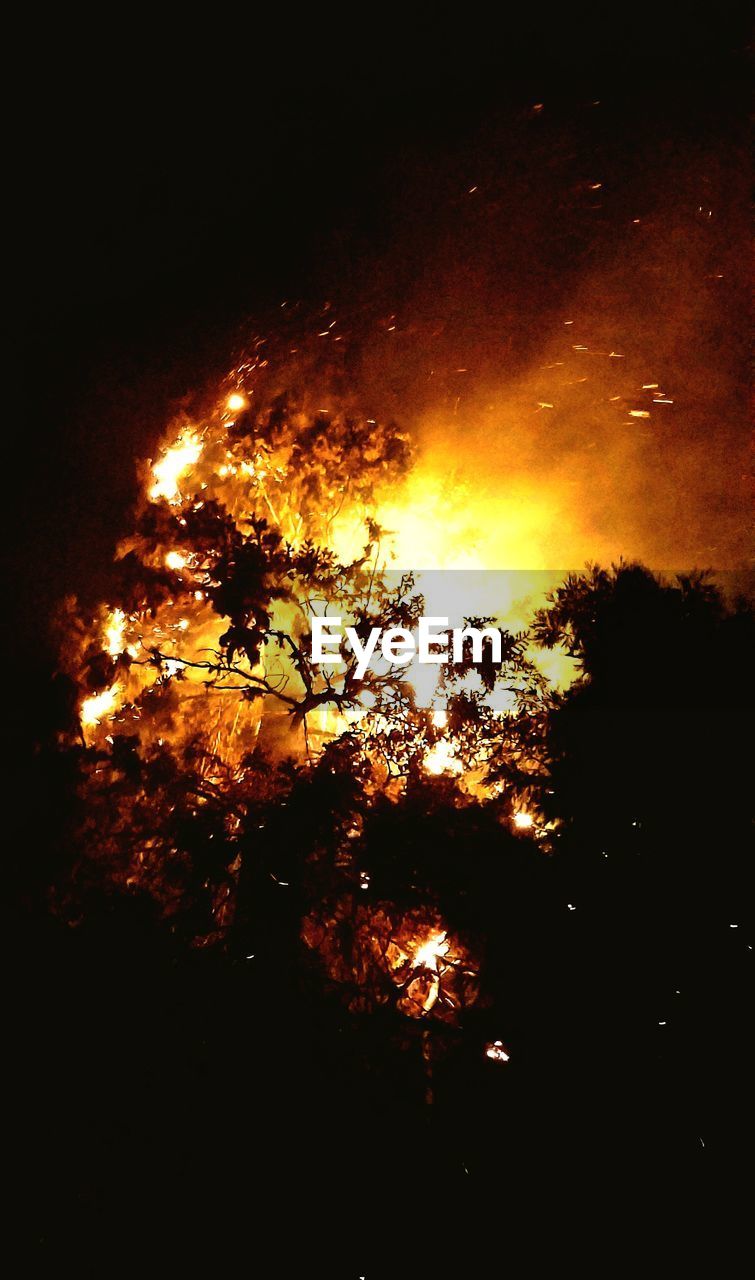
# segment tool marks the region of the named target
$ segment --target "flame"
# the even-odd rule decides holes
[[[81,706],[81,722],[86,728],[100,723],[103,718],[111,713],[117,708],[118,700],[121,691],[120,686],[116,684],[100,693],[84,700]]]
[[[109,655],[115,657],[125,651],[124,633],[126,622],[126,614],[120,609],[116,607],[110,615],[105,628],[105,638],[106,650]]]
[[[433,776],[439,776],[443,774],[454,774],[459,775],[464,771],[461,763],[456,757],[453,745],[448,739],[443,738],[431,747],[424,756],[423,764],[426,771]]]
[[[417,969],[424,968],[437,972],[439,959],[448,954],[450,947],[445,931],[433,936],[416,951],[413,960],[413,967]]]
[[[138,646],[126,640],[126,630],[133,620],[126,616],[125,612],[119,608],[115,608],[108,615],[104,629],[105,650],[109,656],[116,658],[126,653],[132,658],[136,658],[138,654]]]
[[[446,1021],[455,1021],[461,1010],[474,1004],[478,997],[479,962],[468,946],[458,936],[450,936],[436,913],[426,908],[399,911],[392,903],[354,904],[348,899],[342,899],[328,907],[317,909],[304,919],[302,934],[305,944],[318,953],[332,979],[352,985],[355,964],[363,979],[362,993],[351,1006],[363,1009],[371,997],[379,1004],[384,1000],[384,979],[389,979],[395,993],[396,1006],[405,1016],[418,1019],[431,1015]],[[369,879],[363,871],[360,875],[361,887],[369,889]]]
[[[199,461],[203,448],[203,444],[196,434],[190,432],[180,436],[174,445],[166,449],[160,461],[153,466],[152,471],[155,478],[155,483],[150,490],[150,499],[156,500],[162,497],[175,506],[181,499],[178,481]]]
[[[370,555],[376,564],[416,571],[427,615],[447,613],[433,603],[433,571],[517,569],[516,582],[502,599],[500,578],[483,585],[473,611],[513,631],[525,630],[534,612],[570,566],[653,552],[655,563],[675,563],[678,535],[648,544],[648,529],[697,528],[663,516],[680,511],[678,496],[703,456],[694,450],[655,487],[663,442],[695,411],[691,390],[666,384],[664,351],[649,334],[655,367],[643,367],[642,333],[620,353],[632,329],[617,316],[605,324],[602,280],[593,324],[589,320],[590,288],[569,299],[569,318],[540,343],[539,363],[504,375],[500,325],[478,325],[470,350],[434,284],[434,302],[443,318],[431,346],[418,326],[421,371],[411,372],[411,357],[366,356],[362,387],[352,386],[339,402],[321,384],[346,385],[349,379],[316,370],[284,426],[258,433],[255,410],[297,385],[298,363],[274,373],[272,387],[265,383],[268,350],[262,341],[221,387],[213,408],[194,425],[174,424],[150,471],[145,496],[160,507],[135,551],[158,585],[153,598],[139,598],[139,573],[116,609],[100,612],[80,647],[81,721],[87,742],[103,749],[112,715],[145,745],[198,743],[214,764],[241,772],[264,722],[274,745],[293,755],[290,719],[259,700],[208,691],[204,672],[185,665],[218,648],[229,625],[212,568],[226,548],[198,548],[174,525],[214,501],[228,513],[229,528],[246,534],[261,517],[294,548],[310,542],[330,550],[341,565]],[[437,913],[377,910],[369,873],[351,865],[354,889],[344,914],[323,920],[323,945],[332,947],[332,974],[351,982],[355,960],[335,954],[345,920],[354,931],[365,972],[373,965],[408,1017],[442,1016],[475,969],[467,943],[448,935]],[[372,469],[371,438],[364,449],[366,483],[354,495],[332,446],[335,419],[363,418],[357,406],[363,395],[411,427],[413,466],[403,479]],[[428,708],[432,730],[418,748],[426,774],[447,779],[470,773],[468,743],[437,700],[436,670],[415,685],[417,706]],[[526,797],[507,790],[502,810],[522,840],[544,840],[553,825],[539,812],[535,787]],[[370,714],[365,694],[363,708],[341,716],[324,703],[304,726],[307,752]],[[565,652],[527,651],[551,685],[562,688],[571,683],[576,665]],[[407,315],[386,326],[392,353],[409,342]],[[516,712],[520,691],[508,688],[488,707],[503,716]],[[341,339],[331,318],[317,325],[317,351]],[[672,316],[673,353],[695,330]],[[500,1040],[483,1050],[492,1062],[510,1058]],[[365,534],[366,517],[384,532]],[[161,541],[159,530],[169,527],[172,538]]]
[[[308,423],[304,419],[260,448],[248,435],[237,441],[226,414],[247,406],[249,396],[240,389],[225,397],[199,426],[175,431],[152,467],[147,496],[151,502],[165,501],[182,524],[182,510],[198,510],[209,500],[218,500],[243,532],[248,530],[251,516],[263,516],[294,547],[313,537],[331,548],[341,562],[364,555],[366,511],[383,531],[372,551],[375,565],[399,564],[414,570],[427,613],[447,613],[449,603],[433,605],[433,593],[439,587],[433,569],[495,567],[503,561],[531,565],[509,589],[500,575],[491,574],[465,606],[479,615],[494,616],[511,631],[525,628],[535,608],[543,602],[547,584],[539,575],[543,554],[532,550],[534,526],[550,519],[547,497],[527,493],[501,511],[500,499],[449,477],[432,453],[421,454],[401,484],[369,486],[369,506],[345,496],[341,484],[326,489],[317,481],[323,509],[311,505],[306,521],[295,501],[299,472],[310,465],[327,467],[327,434],[319,435],[303,457],[295,433]],[[149,717],[140,717],[139,702],[148,692],[181,676],[182,711],[166,734],[176,741],[198,729],[199,697],[206,697],[203,671],[185,665],[217,649],[228,624],[209,604],[205,554],[192,546],[147,547],[136,545],[145,562],[191,579],[170,598],[140,614],[113,608],[104,623],[103,652],[115,660],[125,653],[136,661],[107,702],[110,711],[120,707],[141,736],[149,734]],[[241,758],[243,732],[259,733],[261,705],[239,715],[228,697],[225,712],[214,708],[209,719],[214,726],[208,748],[222,756],[232,749]],[[431,776],[460,777],[465,774],[443,707],[435,707],[430,718],[442,735],[425,750],[424,769]],[[364,712],[353,708],[345,715],[325,705],[309,722],[309,745],[316,749],[357,722]],[[429,707],[436,696],[438,667],[415,665],[410,676],[418,706]],[[531,653],[557,687],[569,684],[575,665],[564,653]],[[490,706],[502,713],[516,710],[516,691],[497,689],[489,697]],[[94,740],[104,714],[86,704],[85,728]],[[162,653],[161,664],[149,664],[152,650]]]

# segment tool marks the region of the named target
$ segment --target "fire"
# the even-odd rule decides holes
[[[479,963],[469,946],[446,929],[436,912],[427,908],[416,908],[400,911],[390,903],[356,904],[344,897],[326,909],[313,912],[304,921],[302,935],[305,944],[316,953],[332,979],[349,987],[355,968],[363,975],[362,993],[351,1001],[351,1007],[361,1009],[390,1001],[403,1014],[416,1020],[430,1017],[453,1022],[461,1010],[475,1004],[479,993]],[[369,890],[369,876],[366,883],[362,871],[360,888]]]
[[[447,737],[443,737],[426,752],[423,763],[426,771],[433,776],[440,776],[445,773],[458,774],[462,772],[462,767],[455,754],[453,744]],[[446,709],[442,707],[434,707],[431,713],[431,722],[434,728],[446,729],[448,724],[448,714]]]
[[[113,685],[112,687],[98,694],[85,699],[81,707],[81,721],[86,728],[99,724],[101,720],[110,714],[117,708],[118,700],[121,690],[119,685]]]
[[[532,524],[546,519],[546,499],[516,502],[497,522],[505,550],[485,532],[501,503],[483,492],[452,484],[427,452],[395,484],[377,484],[368,470],[382,448],[390,458],[396,447],[395,427],[381,444],[381,427],[370,419],[365,425],[368,438],[351,462],[354,490],[350,496],[336,470],[339,426],[334,426],[331,408],[317,411],[326,416],[312,428],[299,413],[285,429],[260,437],[256,426],[239,436],[227,415],[247,407],[250,393],[238,386],[196,428],[181,427],[165,445],[153,466],[146,496],[186,529],[186,516],[219,502],[244,535],[253,518],[264,518],[295,550],[308,538],[332,548],[342,563],[364,556],[367,514],[381,532],[368,548],[373,571],[396,564],[427,566],[416,573],[417,589],[426,598],[425,613],[448,612],[448,603],[434,602],[437,569],[496,566],[502,557],[533,566],[510,584],[498,574],[482,578],[470,603],[480,615],[495,616],[509,629],[525,628],[534,608],[542,602],[547,584],[538,575],[539,554],[530,552]],[[197,547],[190,540],[170,546],[142,546],[138,541],[125,544],[124,552],[135,549],[149,565],[161,565],[182,578],[174,596],[144,612],[113,608],[105,625],[103,652],[114,660],[125,654],[134,663],[107,702],[116,702],[142,737],[148,734],[148,722],[139,705],[156,687],[182,677],[181,699],[208,697],[202,664],[218,649],[229,624],[212,606],[212,575],[221,548]],[[423,763],[427,775],[462,779],[469,767],[461,760],[458,741],[448,730],[448,712],[438,705],[431,713],[432,727],[441,732],[424,750]],[[359,722],[370,702],[367,694],[345,712],[324,702],[310,718],[308,751]],[[228,697],[223,712],[213,711],[210,720],[217,725],[210,749],[222,755],[231,748],[231,731],[259,733],[264,708],[260,703],[240,716]],[[415,667],[409,676],[420,708],[435,700],[438,673],[435,667]],[[564,655],[549,653],[542,658],[555,685],[568,683],[574,665]],[[489,695],[490,706],[503,714],[516,712],[517,690],[498,688]],[[83,726],[93,740],[102,718],[88,701]],[[170,732],[176,738],[195,730],[194,718],[181,715]],[[433,516],[442,504],[444,516],[441,526]],[[369,481],[361,498],[362,470]],[[158,664],[149,656],[157,650],[162,655]],[[318,506],[310,503],[311,492],[318,494]],[[232,752],[242,753],[241,736]],[[266,673],[266,656],[258,670]]]
[[[126,621],[126,615],[121,609],[117,608],[111,614],[105,629],[105,638],[107,653],[115,658],[125,650],[124,633]]]
[[[109,614],[104,627],[105,650],[109,656],[116,658],[123,654],[127,654],[134,659],[138,656],[138,647],[126,639],[126,631],[132,620],[128,618],[123,610],[116,607]]]
[[[447,934],[443,932],[431,938],[421,946],[414,956],[413,965],[416,969],[425,968],[438,972],[438,959],[448,954],[450,945],[447,939]]]
[[[404,979],[403,991],[398,1003],[399,1010],[411,1017],[424,1017],[433,1012],[440,1012],[441,1016],[450,1009],[455,1009],[454,986],[461,972],[470,977],[476,976],[476,970],[469,967],[472,963],[459,947],[453,954],[450,940],[446,930],[434,932],[421,943],[398,972],[396,976]],[[473,1003],[477,995],[475,991],[467,994],[468,1003]]]
[[[424,768],[431,775],[438,776],[448,773],[457,775],[463,773],[463,766],[456,756],[453,745],[448,739],[443,738],[427,751],[424,757]]]
[[[166,449],[160,461],[153,466],[152,471],[155,478],[155,483],[150,490],[150,498],[154,501],[164,497],[171,504],[181,503],[179,481],[199,460],[203,447],[202,442],[194,432],[181,435],[174,445]]]
[[[266,408],[248,370],[238,391],[222,395],[195,427],[175,426],[152,465],[136,533],[119,548],[126,586],[116,606],[98,613],[82,644],[76,675],[81,679],[80,719],[86,743],[105,754],[116,736],[109,722],[117,715],[119,751],[127,740],[144,759],[167,751],[194,762],[207,788],[196,803],[203,806],[213,787],[249,787],[250,758],[265,753],[315,765],[328,743],[358,737],[370,759],[369,794],[383,788],[393,800],[404,794],[410,770],[470,796],[484,787],[485,760],[475,760],[474,733],[452,699],[484,694],[476,671],[455,690],[438,683],[439,669],[431,665],[406,678],[411,693],[398,711],[380,700],[380,689],[363,687],[349,706],[337,703],[343,673],[328,671],[303,721],[294,714],[303,679],[275,634],[297,638],[319,604],[307,600],[294,566],[300,556],[330,554],[328,573],[370,591],[387,571],[417,569],[415,590],[426,598],[421,612],[445,616],[450,610],[432,594],[440,587],[435,570],[498,569],[502,562],[527,566],[510,584],[496,573],[480,577],[467,616],[489,617],[506,630],[523,629],[544,596],[543,551],[532,544],[535,525],[552,517],[548,496],[521,492],[497,523],[502,542],[491,534],[500,497],[456,483],[443,473],[443,458],[426,451],[417,458],[396,426],[337,415],[336,409]],[[347,918],[355,937],[353,953],[340,953],[337,928],[349,894],[328,919],[322,912],[302,927],[306,943],[320,953],[331,976],[353,989],[353,973],[360,972],[358,1000],[390,1001],[407,1017],[452,1020],[477,998],[479,966],[470,940],[461,941],[434,909],[372,903],[373,878],[357,845],[338,865],[350,868],[359,908]],[[488,725],[515,720],[523,690],[513,677],[486,694]],[[180,855],[157,844],[148,859],[129,866],[129,888],[149,875],[159,886],[161,861]],[[254,564],[279,555],[278,593],[255,595]],[[510,820],[524,835],[536,827],[532,816],[520,810]],[[231,884],[212,921],[231,909]],[[235,420],[254,393],[255,414]],[[495,782],[486,794],[496,799],[509,784]],[[251,577],[234,579],[247,556]]]

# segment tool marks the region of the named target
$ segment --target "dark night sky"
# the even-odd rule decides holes
[[[620,144],[640,128],[648,139],[670,119],[672,128],[728,132],[741,117],[745,83],[744,24],[739,17],[651,21],[638,12],[613,30],[588,8],[579,21],[570,15],[545,30],[500,18],[493,30],[469,13],[407,32],[387,18],[374,29],[355,30],[348,49],[325,29],[292,38],[285,22],[214,33],[194,55],[132,31],[91,56],[71,29],[47,32],[47,49],[34,48],[34,100],[20,98],[16,119],[18,161],[14,181],[19,221],[9,252],[20,283],[16,325],[23,347],[19,428],[11,433],[20,461],[14,472],[13,579],[24,643],[35,639],[55,597],[89,584],[96,595],[135,493],[134,460],[149,453],[178,399],[199,382],[225,371],[245,317],[261,316],[287,296],[319,301],[360,256],[384,249],[391,237],[389,211],[396,178],[420,156],[462,155],[468,138],[498,115],[545,99],[566,111],[593,96],[606,96]]]

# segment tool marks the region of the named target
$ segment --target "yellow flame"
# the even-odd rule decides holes
[[[448,953],[450,946],[447,940],[446,931],[431,937],[415,954],[413,964],[414,968],[426,968],[436,972],[438,968],[438,959]]]
[[[119,608],[115,608],[109,617],[105,629],[105,639],[106,649],[109,655],[115,657],[123,653],[125,648],[124,635],[126,620],[125,613]]]
[[[81,722],[87,728],[99,723],[101,719],[110,713],[115,709],[120,691],[120,686],[116,684],[110,688],[98,694],[85,699],[81,707]]]
[[[423,762],[425,770],[432,775],[439,776],[445,773],[460,774],[464,771],[461,763],[456,757],[453,745],[449,740],[444,738],[438,742],[425,754]]]
[[[179,571],[185,567],[187,562],[185,557],[182,553],[175,551],[171,551],[166,554],[165,561],[166,567],[175,571]]]
[[[154,465],[152,469],[156,482],[150,490],[150,497],[154,500],[163,497],[172,504],[180,502],[179,480],[198,460],[202,452],[202,441],[192,432],[179,437],[175,444],[166,450],[159,462]]]

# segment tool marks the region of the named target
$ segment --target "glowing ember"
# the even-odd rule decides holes
[[[489,1059],[496,1062],[503,1063],[510,1061],[510,1056],[506,1051],[500,1039],[489,1043],[485,1047],[485,1056]]]
[[[534,824],[534,820],[531,815],[523,811],[519,811],[514,816],[513,821],[516,828],[522,830],[531,829]]]
[[[226,404],[227,409],[231,412],[240,412],[246,407],[247,403],[246,399],[242,394],[238,393],[232,393],[228,398]]]
[[[185,567],[187,562],[185,557],[179,552],[175,551],[171,551],[166,554],[165,561],[166,567],[175,571],[180,571]]]

